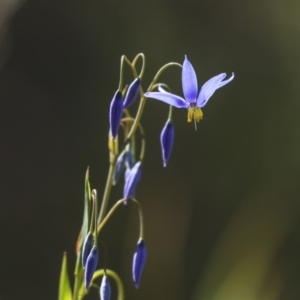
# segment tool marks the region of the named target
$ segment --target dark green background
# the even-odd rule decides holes
[[[216,92],[204,110],[204,117],[195,133],[193,125],[186,122],[186,111],[174,109],[176,136],[173,152],[168,168],[162,167],[159,139],[160,131],[167,117],[168,106],[153,100],[148,101],[143,121],[147,137],[147,146],[143,177],[138,189],[138,198],[143,205],[146,224],[146,239],[149,256],[139,291],[134,290],[131,277],[131,261],[138,235],[138,214],[132,207],[121,208],[108,224],[101,237],[109,249],[109,266],[120,273],[125,285],[126,299],[219,300],[297,300],[300,294],[300,117],[300,4],[295,0],[164,1],[35,0],[25,2],[11,19],[8,35],[2,43],[7,57],[0,74],[0,226],[1,230],[0,299],[56,299],[62,252],[68,250],[71,276],[75,257],[75,243],[81,223],[83,203],[83,186],[86,167],[90,166],[92,187],[103,193],[108,165],[107,140],[109,103],[118,85],[120,56],[125,53],[131,60],[139,51],[145,53],[147,66],[143,87],[148,85],[158,68],[170,61],[182,62],[186,53],[197,72],[199,84],[222,72],[235,72],[236,77],[232,83]],[[172,68],[162,77],[176,93],[181,94],[180,69]],[[121,197],[122,186],[118,186],[112,195],[114,201]],[[89,298],[98,299],[95,290]]]

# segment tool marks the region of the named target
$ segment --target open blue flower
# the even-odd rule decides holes
[[[182,69],[182,86],[183,90],[184,98],[166,91],[161,88],[160,87],[159,92],[149,92],[145,93],[145,97],[156,99],[178,108],[184,108],[188,109],[188,114],[187,119],[188,123],[193,121],[198,122],[203,118],[203,113],[201,108],[205,106],[208,101],[215,91],[228,83],[233,80],[234,76],[233,72],[231,77],[225,80],[226,73],[222,73],[218,75],[213,77],[204,84],[201,88],[198,94],[198,87],[196,74],[194,69],[192,65],[185,55],[185,58]]]

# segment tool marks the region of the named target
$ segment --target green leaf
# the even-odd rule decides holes
[[[63,255],[62,265],[61,270],[59,284],[59,293],[58,300],[72,300],[72,294],[69,279],[67,269],[67,256],[66,251]]]
[[[91,191],[89,179],[89,167],[88,167],[86,172],[85,181],[84,203],[84,211],[82,227],[81,234],[82,242],[84,241],[88,232],[89,221],[90,209]]]
[[[84,198],[84,208],[83,219],[80,233],[77,241],[76,248],[76,254],[80,256],[80,255],[82,248],[82,244],[84,241],[88,232],[90,210],[91,190],[89,180],[89,168],[88,166],[86,173],[85,179]]]

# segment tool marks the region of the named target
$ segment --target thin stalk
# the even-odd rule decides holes
[[[99,277],[104,275],[108,275],[109,277],[113,278],[116,283],[117,286],[118,296],[117,300],[124,300],[125,296],[124,290],[124,286],[121,279],[116,272],[113,271],[109,269],[103,270],[105,269],[96,270],[93,276],[92,281],[92,282]],[[84,286],[83,284],[80,290],[79,297],[78,299],[81,300],[86,296],[88,292],[84,290]]]
[[[143,59],[142,60],[142,66],[141,71],[138,77],[142,78],[144,74],[145,68],[145,57],[143,53],[140,53],[137,55],[136,56],[132,62],[132,65],[134,69],[135,67],[135,66],[139,58]]]
[[[94,246],[98,245],[97,244],[97,219],[98,203],[98,199],[97,192],[94,188],[92,191],[92,195],[94,207],[95,214],[93,215],[94,219],[92,217],[91,221],[91,225],[92,224],[94,220]]]
[[[173,108],[170,104],[169,108],[168,119],[171,121],[172,120],[172,116]]]
[[[120,205],[121,205],[125,202],[129,200],[128,199],[120,199],[122,200],[117,201],[107,214],[100,224],[99,223],[97,230],[98,234],[98,236],[100,232],[106,224],[107,222]],[[140,229],[140,237],[143,238],[144,236],[144,223],[142,209],[140,203],[135,199],[129,199],[130,202],[131,201],[138,206],[139,211]]]
[[[112,186],[112,178],[114,173],[115,167],[115,162],[111,162],[110,165],[107,178],[106,184],[103,197],[102,200],[100,211],[98,218],[98,224],[100,224],[104,218],[106,211],[110,194]]]
[[[80,256],[78,255],[76,263],[74,288],[73,293],[73,299],[75,300],[80,299],[80,288],[83,284],[83,271],[82,266],[80,269]]]
[[[136,115],[135,120],[127,137],[127,139],[128,141],[135,132],[139,123],[145,107],[146,101],[146,97],[143,95],[142,94],[138,110]],[[158,80],[162,73],[168,68],[172,66],[178,66],[182,68],[182,65],[181,65],[177,63],[168,63],[159,69],[147,90],[148,92],[151,91],[152,91],[153,87]]]

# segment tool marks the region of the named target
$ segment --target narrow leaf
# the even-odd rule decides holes
[[[60,275],[59,286],[59,291],[58,300],[72,300],[72,294],[69,279],[67,269],[67,254],[65,253],[64,252],[63,257],[61,271]]]
[[[86,172],[85,181],[84,201],[84,211],[82,224],[81,233],[79,237],[79,239],[77,243],[77,250],[78,248],[77,255],[78,255],[81,249],[83,242],[86,238],[88,232],[89,220],[90,207],[91,191],[89,180],[89,167],[88,167]]]

